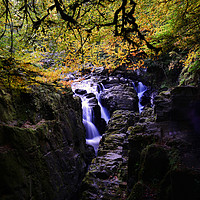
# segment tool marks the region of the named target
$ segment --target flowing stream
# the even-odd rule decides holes
[[[74,91],[75,93],[76,89],[82,90],[84,94],[74,94],[81,98],[82,103],[83,119],[83,123],[85,127],[86,131],[86,143],[93,146],[97,154],[98,147],[101,139],[101,136],[97,128],[94,123],[94,113],[91,101],[93,99],[87,96],[88,95],[92,97],[97,99],[101,112],[101,118],[103,118],[107,124],[109,122],[110,116],[108,110],[104,107],[102,106],[100,97],[101,91],[102,93],[105,89],[106,90],[103,84],[98,85],[98,84],[92,81],[92,79],[87,79],[89,80],[83,80],[79,82],[75,82],[72,86],[73,93]],[[139,112],[141,113],[144,106],[142,106],[140,102],[142,96],[146,90],[146,86],[141,83],[143,82],[134,83],[133,81],[133,86],[135,89],[138,95],[139,100],[138,104],[139,108]]]
[[[138,100],[139,113],[141,113],[144,107],[144,106],[141,105],[141,98],[146,90],[147,90],[147,88],[142,82],[138,82],[136,85],[133,81],[132,85],[133,83],[133,86],[135,89],[137,93],[139,101]]]
[[[83,123],[85,127],[86,131],[86,143],[93,146],[95,150],[96,154],[97,152],[98,146],[101,139],[101,136],[97,128],[94,124],[94,114],[91,102],[90,101],[92,100],[85,95],[81,95],[75,94],[78,95],[81,99],[82,103],[83,117]],[[105,89],[103,85],[104,84],[98,85],[91,80],[90,79],[88,80],[84,80],[80,82],[77,82],[72,85],[72,89],[74,93],[76,89],[79,89],[87,91],[86,95],[87,94],[94,94],[98,102],[99,107],[100,105],[101,114],[101,118],[103,118],[108,124],[109,118],[110,118],[109,113],[106,108],[101,105],[100,100],[100,96],[101,92]]]

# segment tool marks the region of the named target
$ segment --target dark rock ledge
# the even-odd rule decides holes
[[[198,88],[190,87],[176,87],[174,89],[160,93],[155,99],[155,108],[147,108],[142,112],[140,116],[132,111],[124,110],[120,110],[114,111],[100,145],[98,155],[92,162],[86,175],[82,183],[80,198],[82,200],[89,200],[93,199],[98,200],[124,199],[131,200],[174,200],[178,199],[189,200],[196,200],[200,199],[200,139],[199,130],[200,108],[199,104],[200,100],[200,94]]]
[[[82,183],[82,191],[80,199],[83,200],[95,199],[96,200],[100,199],[111,200],[122,199],[126,197],[127,179],[128,171],[127,164],[128,160],[127,137],[126,133],[127,129],[133,123],[134,113],[131,111],[123,110],[116,110],[113,114],[109,122],[107,132],[103,135],[101,143],[99,147],[98,156],[93,160],[85,177]]]

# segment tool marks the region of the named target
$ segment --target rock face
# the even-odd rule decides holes
[[[129,87],[128,85],[124,84],[120,84],[117,86],[113,86],[101,93],[101,101],[103,106],[107,107],[111,114],[116,110],[123,110],[138,111],[138,98],[136,92],[133,87]]]
[[[127,200],[142,200],[151,199],[164,200],[183,199],[187,200],[192,199],[200,199],[200,192],[196,189],[200,187],[200,175],[199,171],[200,165],[199,153],[200,143],[200,136],[195,133],[195,129],[192,129],[187,117],[190,110],[189,108],[199,108],[195,106],[199,99],[199,93],[198,88],[188,87],[176,87],[170,91],[166,91],[159,94],[156,99],[154,112],[151,108],[146,109],[141,115],[138,121],[133,126],[128,128],[129,159],[128,160],[128,191],[130,194]],[[195,115],[198,116],[196,111]]]
[[[199,171],[200,167],[199,151],[200,147],[200,137],[197,133],[195,127],[191,129],[191,121],[195,121],[200,116],[198,104],[200,95],[198,88],[187,88],[177,87],[170,91],[166,91],[159,94],[155,99],[155,108],[145,108],[143,112],[139,114],[129,110],[114,110],[107,127],[107,129],[101,140],[97,157],[92,162],[82,184],[80,196],[80,200],[109,200],[113,199],[142,200],[172,200],[180,198],[186,200],[194,199],[195,200],[200,199],[200,193],[198,189],[200,186],[200,175]],[[188,115],[195,116],[195,120],[188,121]],[[116,99],[113,92],[113,99]],[[112,86],[109,90],[112,91]]]
[[[107,200],[112,200],[123,199],[126,197],[127,177],[128,170],[127,167],[127,145],[126,141],[127,139],[126,130],[133,122],[134,115],[132,111],[116,110],[113,114],[109,122],[107,131],[103,136],[99,149],[97,157],[93,160],[85,177],[82,183],[80,199],[83,200],[87,200],[91,199],[98,200],[102,199]]]
[[[15,95],[11,95],[4,90],[0,90],[0,118],[1,122],[0,127],[0,199],[14,199],[19,200],[23,199],[64,200],[73,200],[77,198],[77,192],[81,181],[86,170],[87,165],[91,159],[89,155],[87,158],[87,148],[85,142],[85,134],[82,122],[81,105],[79,99],[73,99],[72,94],[62,94],[54,91],[51,89],[42,88],[35,89],[34,93],[20,93]]]
[[[192,108],[196,105],[193,105],[197,102],[198,96],[198,88],[189,86],[184,86],[186,87],[176,87],[170,91],[165,91],[159,94],[155,99],[155,111],[157,115],[157,121],[165,121],[169,120],[176,121],[188,121],[190,117],[191,111],[195,108]]]

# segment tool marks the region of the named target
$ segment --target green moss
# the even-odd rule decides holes
[[[145,131],[145,127],[144,124],[137,124],[134,126],[130,126],[128,129],[128,133],[131,135],[135,135],[137,133],[143,133]]]
[[[15,114],[16,114],[12,104],[11,97],[11,95],[5,92],[3,91],[5,90],[0,90],[0,110],[1,116],[0,114],[0,119],[2,122],[11,121],[15,118]]]
[[[52,199],[53,193],[49,179],[49,175],[47,171],[47,167],[43,156],[41,150],[40,143],[38,139],[38,132],[44,133],[42,128],[36,129],[28,129],[24,128],[12,127],[4,125],[5,126],[0,126],[0,134],[2,139],[1,144],[8,144],[14,149],[9,152],[4,154],[0,154],[1,166],[0,165],[1,170],[4,174],[3,173],[4,186],[2,187],[5,193],[10,193],[6,188],[10,188],[11,192],[13,190],[15,196],[21,195],[20,193],[20,189],[16,190],[16,188],[21,188],[24,194],[23,198],[27,199],[30,195],[30,189],[32,194],[36,199],[40,199],[44,197],[40,190],[46,191],[45,196],[49,196],[48,199]],[[20,197],[15,199],[19,199],[22,197],[18,196]]]
[[[128,200],[141,200],[145,199],[142,197],[144,197],[145,187],[142,182],[137,182],[134,186],[132,190],[131,189],[131,193],[127,199]]]
[[[141,179],[145,181],[153,183],[158,181],[161,180],[170,168],[169,165],[169,161],[168,150],[163,146],[155,144],[150,144],[152,145],[149,145],[142,151],[141,156],[141,162],[140,166],[139,179]]]

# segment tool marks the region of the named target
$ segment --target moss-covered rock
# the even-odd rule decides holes
[[[144,184],[141,182],[137,182],[134,186],[128,198],[126,199],[129,200],[144,200],[145,189],[146,189]]]
[[[117,110],[113,112],[112,116],[112,120],[109,121],[107,127],[108,125],[106,132],[106,133],[108,132],[112,132],[118,130],[120,130],[122,132],[127,129],[130,125],[134,123],[135,117],[135,113],[133,111],[123,110]]]
[[[146,129],[146,126],[143,124],[138,123],[133,126],[130,126],[128,129],[128,133],[130,136],[128,137],[132,137],[131,136],[136,134],[139,133],[144,133]]]
[[[72,93],[67,93],[63,94],[50,88],[36,88],[31,92],[16,92],[12,94],[1,91],[0,100],[0,109],[9,114],[5,115],[0,115],[1,122],[0,127],[0,174],[1,178],[0,185],[0,199],[36,199],[52,200],[59,199],[76,199],[80,183],[85,173],[89,161],[86,154],[85,133],[82,122],[81,101],[73,99]]]
[[[141,168],[140,169],[141,152],[149,145],[155,143],[159,140],[158,136],[153,134],[137,133],[133,135],[129,135],[128,139],[129,143],[129,148],[128,146],[129,151],[128,158],[128,186],[129,190],[131,190],[134,184],[139,180],[139,176],[138,174]]]
[[[148,146],[142,151],[140,165],[139,179],[142,179],[143,181],[152,182],[150,183],[158,182],[163,179],[164,175],[166,174],[170,167],[169,163],[168,150],[165,146],[161,145],[153,144]]]
[[[43,128],[41,129],[27,129],[2,125],[0,127],[0,134],[3,139],[1,142],[2,149],[6,148],[6,145],[10,147],[9,151],[0,153],[0,157],[1,163],[0,167],[2,175],[1,182],[1,192],[0,190],[1,197],[7,199],[6,196],[8,196],[8,199],[18,199],[34,197],[36,199],[42,198],[45,199],[53,199],[55,196],[50,180],[47,165],[42,153],[38,135],[42,133]]]
[[[0,89],[0,111],[1,115],[0,116],[0,120],[3,122],[5,122],[9,120],[10,121],[12,121],[15,115],[15,111],[12,105],[12,96],[8,93],[7,93],[2,89]]]
[[[135,115],[132,111],[124,110],[118,110],[113,113],[108,124],[107,129],[101,140],[99,148],[97,157],[93,160],[85,177],[82,183],[82,192],[80,196],[81,200],[101,199],[108,200],[118,200],[125,199],[127,194],[127,176],[128,172],[127,157],[128,154],[127,149],[127,136],[126,131],[129,126],[133,125],[135,119]]]

